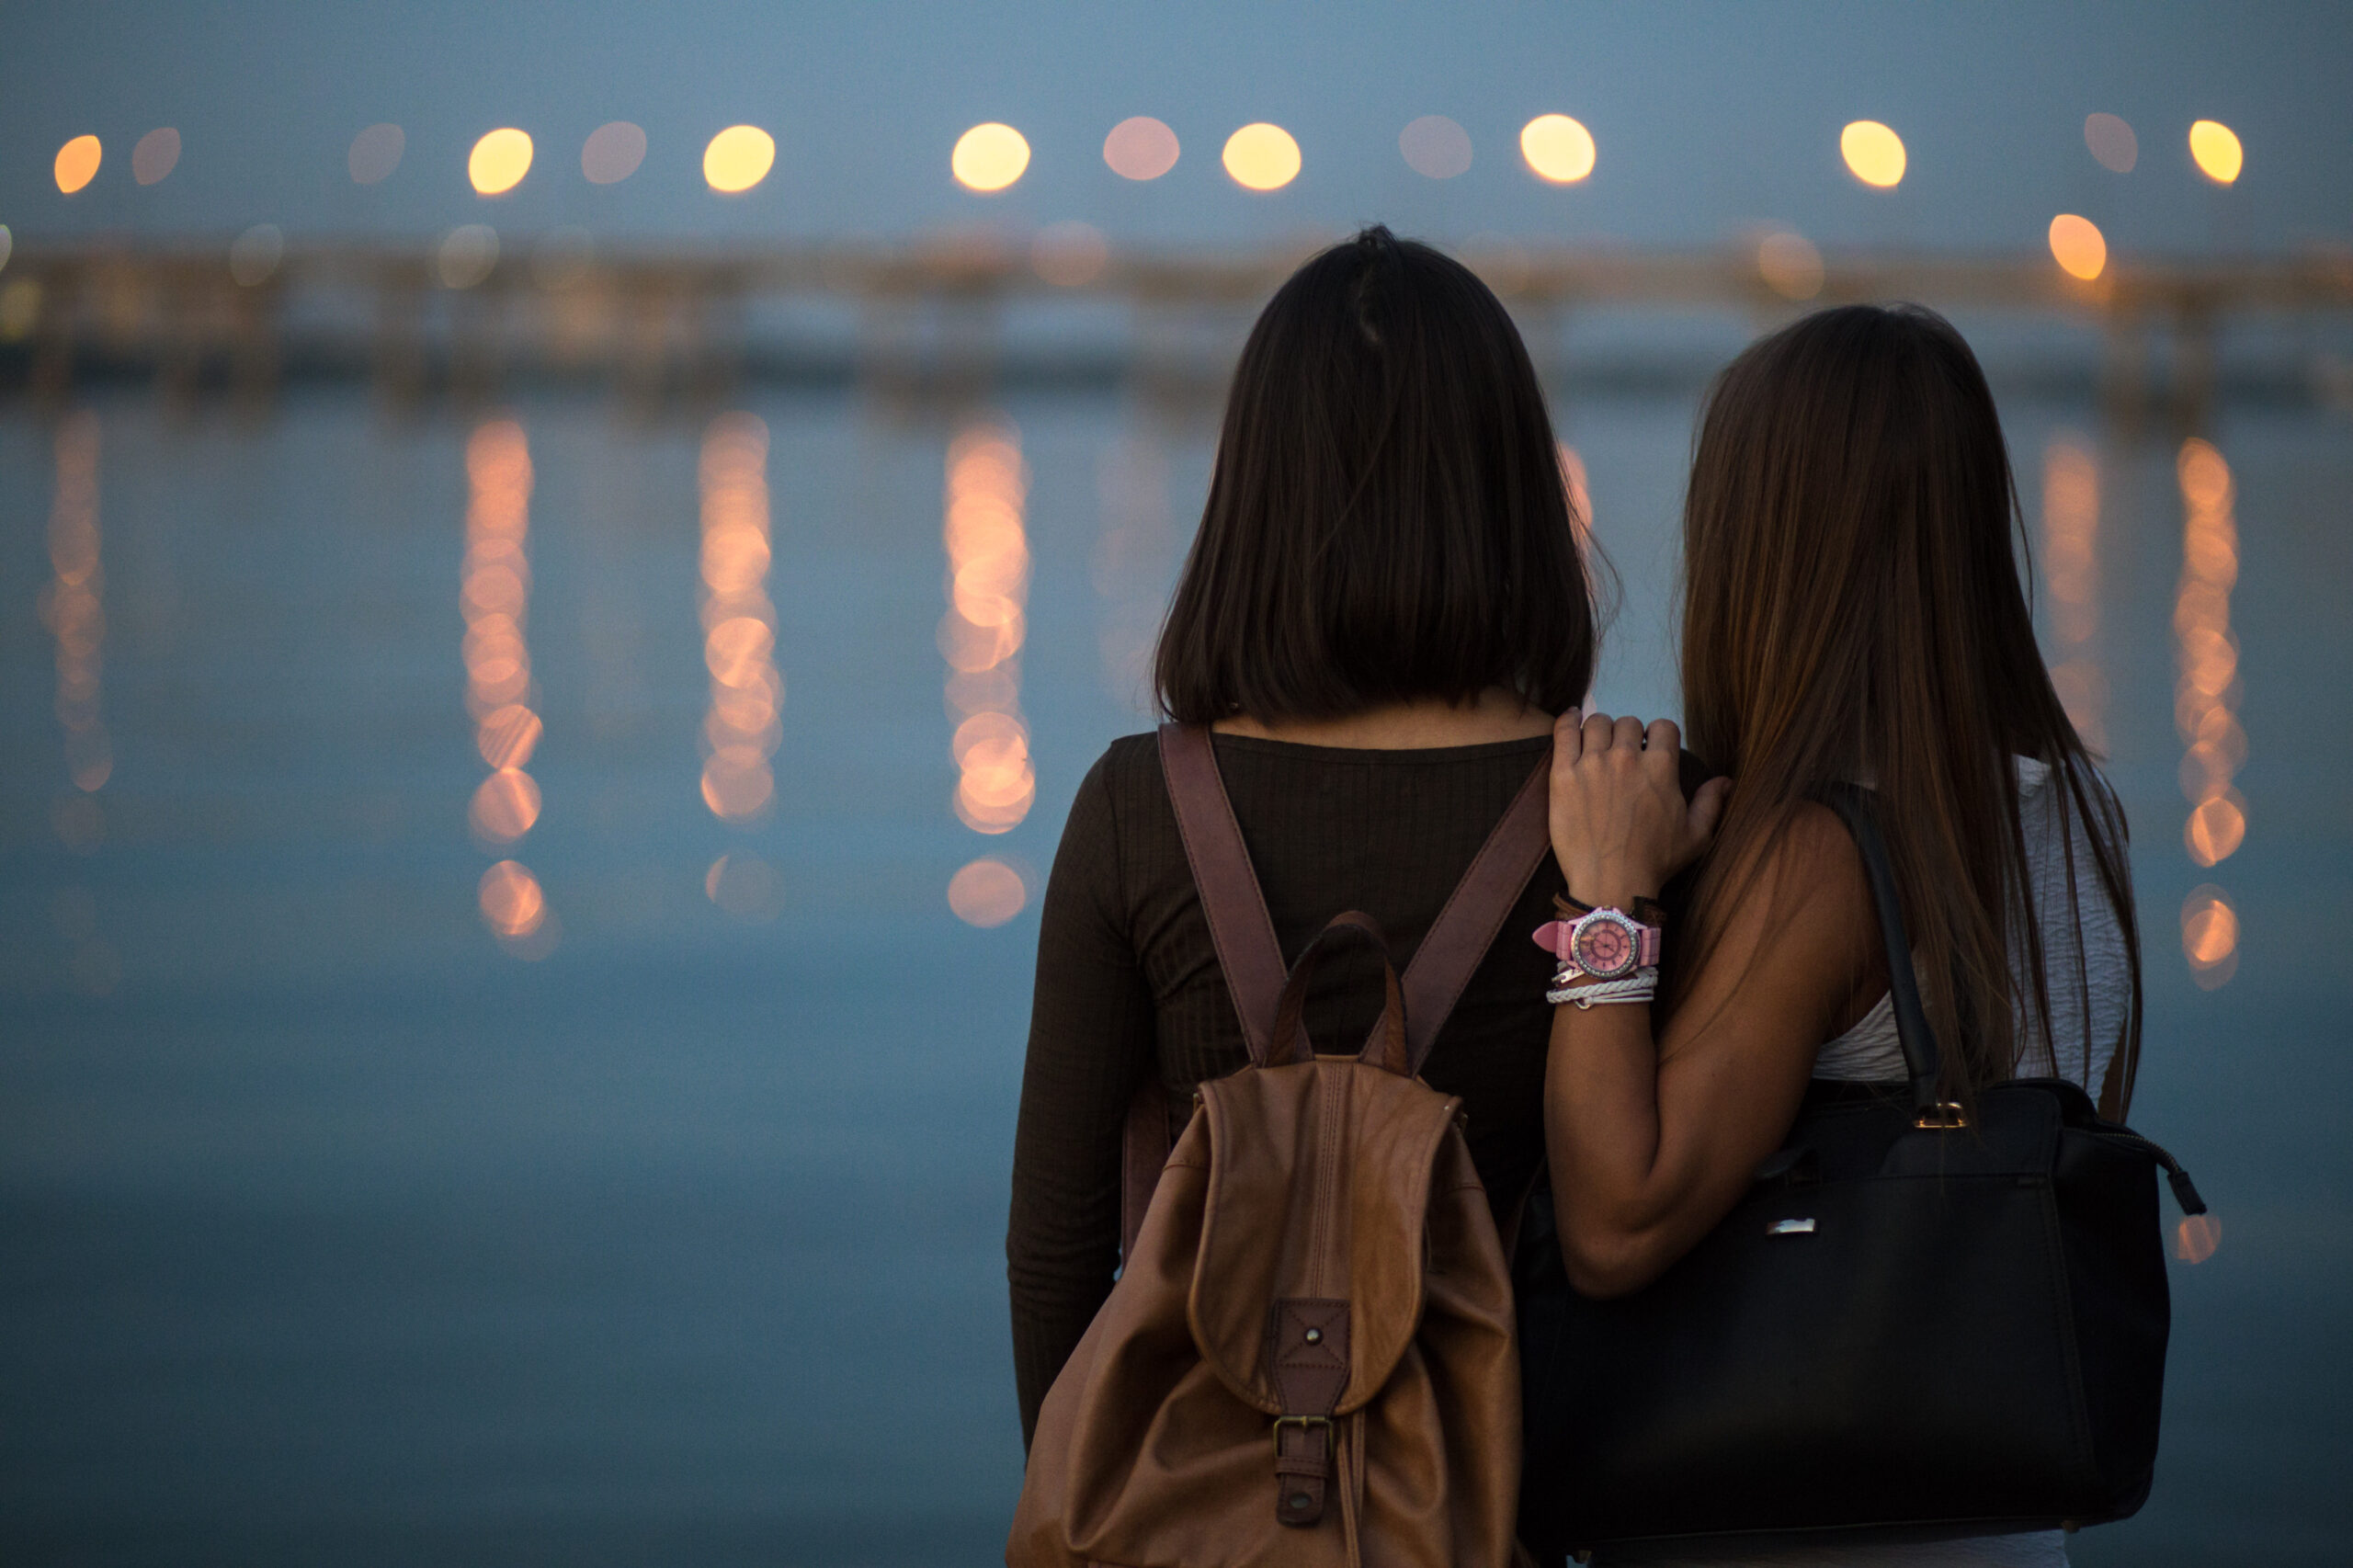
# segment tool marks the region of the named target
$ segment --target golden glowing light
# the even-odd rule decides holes
[[[2215,1255],[2222,1233],[2219,1220],[2211,1213],[2183,1217],[2176,1230],[2174,1255],[2179,1260],[2191,1265],[2200,1264]]]
[[[85,134],[70,140],[62,146],[54,160],[54,176],[59,191],[68,195],[74,194],[86,187],[97,173],[102,160],[102,147],[97,136]]]
[[[1026,140],[1014,128],[998,122],[986,122],[969,129],[956,142],[951,154],[951,171],[956,180],[970,189],[985,194],[1006,189],[1020,178],[1030,160],[1030,149]]]
[[[1267,122],[1255,122],[1236,130],[1224,144],[1221,160],[1229,176],[1245,187],[1256,191],[1271,191],[1287,186],[1302,169],[1302,154],[1296,141],[1284,129]]]
[[[85,409],[66,417],[53,437],[54,490],[47,540],[52,577],[38,602],[40,619],[55,638],[56,687],[54,710],[63,731],[65,770],[75,788],[86,794],[99,790],[110,777],[114,760],[100,709],[102,658],[106,624],[98,501],[99,425],[97,415]],[[62,823],[59,833],[74,847],[74,836]]]
[[[2107,262],[2107,244],[2099,229],[2088,220],[2072,213],[2061,213],[2052,220],[2048,233],[2050,248],[2060,267],[2073,277],[2086,282],[2098,278]]]
[[[501,767],[487,777],[478,788],[469,806],[469,824],[477,836],[488,843],[507,843],[525,835],[537,822],[541,807],[540,790],[534,780],[518,767]]]
[[[755,854],[732,852],[719,856],[708,869],[704,882],[706,894],[712,903],[729,915],[742,920],[770,920],[781,912],[783,894],[781,881],[772,867]]]
[[[517,187],[528,174],[533,159],[533,142],[529,134],[516,128],[501,128],[486,133],[476,142],[468,159],[469,182],[479,196],[489,197],[503,195]]]
[[[710,676],[710,704],[703,729],[702,797],[710,811],[725,821],[745,822],[764,812],[774,801],[774,776],[770,762],[780,743],[784,680],[774,661],[777,613],[765,590],[771,561],[770,497],[765,473],[769,436],[765,423],[746,412],[720,415],[706,430],[700,456],[701,518],[700,576],[705,665]]]
[[[943,526],[950,607],[940,623],[938,643],[953,672],[946,688],[951,708],[961,718],[949,749],[961,774],[952,809],[965,825],[983,834],[1003,834],[1022,821],[1034,802],[1036,791],[1026,723],[1019,713],[1017,653],[1022,647],[1030,560],[1024,521],[1027,477],[1017,437],[1008,426],[981,422],[961,431],[949,447]]]
[[[775,142],[769,133],[755,126],[741,124],[726,128],[713,137],[705,151],[702,165],[704,178],[712,190],[724,194],[739,194],[756,187],[772,169],[776,153]]]
[[[354,139],[347,154],[347,166],[352,181],[361,185],[371,185],[381,182],[397,169],[404,152],[404,131],[397,124],[381,123],[364,128]]]
[[[1133,181],[1145,181],[1159,177],[1176,165],[1180,153],[1178,140],[1168,125],[1149,116],[1136,116],[1120,121],[1107,136],[1102,153],[1107,165],[1122,177]]]
[[[483,714],[477,722],[477,744],[484,763],[495,769],[519,769],[528,763],[542,733],[542,722],[531,710],[517,702],[497,707]]]
[[[161,128],[150,131],[134,145],[131,165],[135,181],[142,186],[152,186],[165,178],[175,168],[181,153],[181,137],[174,128]]]
[[[1017,915],[1028,903],[1028,889],[1020,873],[1005,861],[993,858],[983,858],[972,861],[955,873],[948,887],[948,901],[952,913],[968,924],[983,929],[1001,926]]]
[[[2064,435],[2051,441],[2044,453],[2042,565],[2050,594],[2053,659],[2050,671],[2052,683],[2081,740],[2095,751],[2105,749],[2104,714],[2109,684],[2089,646],[2098,629],[2097,548],[2100,502],[2099,470],[2093,450],[2079,437]]]
[[[1100,278],[1108,262],[1108,244],[1100,231],[1084,222],[1069,221],[1050,225],[1040,232],[1032,242],[1032,267],[1043,282],[1064,288],[1083,287]]]
[[[1874,187],[1892,188],[1900,184],[1908,165],[1904,144],[1894,130],[1876,120],[1859,120],[1847,124],[1841,132],[1840,150],[1847,165],[1858,179]]]
[[[630,121],[612,121],[599,127],[584,141],[581,156],[582,174],[591,184],[610,185],[629,178],[641,166],[647,151],[647,138],[642,129]],[[709,158],[706,154],[706,169],[708,173]]]
[[[1400,153],[1409,167],[1428,178],[1440,179],[1453,178],[1468,171],[1472,162],[1472,146],[1467,132],[1456,122],[1442,115],[1428,115],[1409,122],[1399,135]]]
[[[538,931],[548,914],[544,892],[535,876],[518,862],[509,859],[496,862],[484,872],[478,884],[478,903],[483,919],[499,937],[512,938],[528,937]]]
[[[1564,114],[1552,113],[1532,119],[1522,129],[1519,141],[1523,157],[1530,170],[1549,183],[1564,184],[1581,181],[1592,173],[1597,157],[1594,138],[1581,122]]]
[[[2243,169],[2244,153],[2239,138],[2227,127],[2211,119],[2201,119],[2193,123],[2188,133],[2188,144],[2192,158],[2202,174],[2218,184],[2228,185],[2235,181]]]
[[[2096,160],[2106,168],[2120,174],[2131,172],[2136,166],[2138,154],[2137,138],[2131,125],[2119,116],[2104,112],[2091,114],[2086,119],[2084,132],[2086,147]]]
[[[2185,510],[2183,563],[2173,616],[2177,662],[2176,716],[2178,732],[2186,745],[2178,778],[2190,808],[2183,827],[2184,851],[2199,867],[2217,866],[2242,847],[2247,828],[2246,801],[2232,781],[2247,758],[2247,742],[2237,714],[2242,691],[2237,642],[2230,626],[2230,595],[2238,572],[2238,539],[2234,516],[2234,486],[2227,462],[2212,443],[2192,437],[2178,449],[2177,471]],[[2223,891],[2210,884],[2194,891],[2182,909],[2184,952],[2194,980],[2207,990],[2225,984],[2235,971],[2238,926],[2235,913]]]
[[[1756,258],[1758,275],[1774,292],[1795,302],[1812,300],[1821,292],[1825,278],[1824,266],[1818,249],[1802,234],[1781,230],[1766,234],[1759,240]]]

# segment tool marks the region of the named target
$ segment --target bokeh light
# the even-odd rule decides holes
[[[1159,177],[1176,165],[1180,153],[1178,140],[1169,126],[1150,116],[1135,116],[1121,121],[1107,135],[1102,153],[1107,165],[1122,177],[1133,181],[1146,181]]]
[[[134,145],[131,165],[135,182],[142,186],[152,186],[165,179],[175,168],[181,153],[181,137],[174,128],[160,128],[148,132]]]
[[[1262,192],[1281,188],[1294,179],[1302,168],[1302,153],[1296,141],[1284,129],[1267,122],[1255,122],[1236,130],[1224,144],[1221,160],[1229,176],[1245,187]]]
[[[1825,280],[1824,264],[1818,249],[1803,236],[1787,230],[1766,233],[1758,242],[1756,259],[1759,278],[1780,297],[1794,301],[1811,301],[1820,293]]]
[[[1100,230],[1081,221],[1068,221],[1046,226],[1034,237],[1031,249],[1032,267],[1042,280],[1056,287],[1077,288],[1097,281],[1107,267],[1109,253],[1108,242]]]
[[[631,122],[618,120],[600,125],[584,141],[581,155],[582,175],[593,185],[611,185],[626,179],[637,171],[646,155],[647,139],[642,129]]]
[[[2188,133],[2188,145],[2193,159],[2200,172],[2217,184],[2229,185],[2235,181],[2243,169],[2244,153],[2239,138],[2227,127],[2211,119],[2201,119],[2193,123]]]
[[[707,898],[717,907],[738,919],[751,921],[773,920],[782,910],[783,892],[781,878],[767,861],[748,852],[733,851],[719,856],[709,868],[703,883]]]
[[[1840,135],[1840,153],[1850,171],[1864,184],[1880,188],[1893,188],[1901,183],[1907,166],[1907,153],[1903,141],[1892,128],[1874,120],[1859,120],[1847,124]]]
[[[1440,179],[1453,178],[1468,171],[1472,162],[1472,146],[1468,133],[1456,122],[1441,114],[1417,118],[1404,127],[1399,137],[1400,153],[1409,167],[1428,178]]]
[[[1564,114],[1552,113],[1537,117],[1523,126],[1519,140],[1523,156],[1529,169],[1541,178],[1555,185],[1579,182],[1591,174],[1598,155],[1593,137],[1581,122]]]
[[[506,858],[486,869],[478,884],[478,904],[485,923],[501,937],[526,937],[538,930],[548,915],[545,894],[536,877],[518,862]]]
[[[1024,521],[1027,477],[1017,434],[1007,426],[983,420],[965,427],[949,446],[942,538],[949,564],[950,607],[942,619],[938,641],[953,672],[946,688],[951,712],[960,720],[949,748],[961,775],[952,805],[958,819],[976,832],[994,835],[1008,831],[1025,818],[1037,795],[1025,722],[1020,712],[1017,656],[1023,643],[1030,559]]]
[[[62,146],[55,157],[53,169],[56,185],[63,194],[72,195],[85,188],[96,176],[102,161],[102,146],[97,136],[85,134],[73,138]]]
[[[952,913],[968,924],[983,929],[1002,926],[1018,915],[1028,903],[1028,890],[1022,874],[1003,860],[992,857],[974,859],[955,872],[948,886],[948,901]]]
[[[2098,228],[2087,219],[2070,212],[2054,216],[2048,228],[2048,240],[2052,254],[2062,269],[2077,279],[2090,281],[2099,278],[2107,262],[2107,242]]]
[[[404,152],[404,132],[401,125],[381,122],[360,131],[352,142],[347,156],[347,169],[354,183],[372,186],[389,177],[398,168]]]
[[[2091,649],[2099,623],[2097,549],[2100,509],[2099,469],[2093,449],[2078,436],[2055,437],[2045,449],[2042,494],[2042,566],[2050,595],[2052,661],[2049,674],[2070,720],[2084,744],[2097,751],[2106,749],[2104,723],[2108,681]]]
[[[282,232],[275,225],[264,223],[252,226],[238,235],[230,247],[229,265],[233,279],[242,287],[254,287],[265,282],[275,274],[283,257],[284,243]]]
[[[739,194],[756,187],[768,174],[775,161],[775,142],[769,133],[755,126],[740,124],[721,131],[707,145],[702,163],[703,176],[710,188],[722,194]]]
[[[495,267],[501,251],[496,231],[487,224],[466,224],[452,230],[444,239],[436,252],[436,274],[445,288],[460,290],[474,287],[487,278]]]
[[[1007,188],[1020,178],[1030,160],[1030,149],[1026,140],[1012,126],[988,121],[967,130],[956,142],[951,155],[951,172],[958,182],[975,192],[993,193]]]
[[[2217,1250],[2222,1232],[2219,1220],[2211,1212],[2203,1214],[2186,1216],[2178,1222],[2175,1234],[2174,1256],[2189,1265],[2200,1264],[2211,1257]]]
[[[528,133],[514,128],[500,128],[485,134],[475,142],[468,160],[468,178],[477,195],[494,197],[512,191],[529,173],[533,158],[533,142]]]
[[[515,767],[501,767],[485,778],[469,803],[469,824],[477,837],[489,844],[509,843],[528,834],[539,819],[541,806],[540,790],[529,774]]]
[[[777,613],[765,589],[771,562],[770,499],[766,472],[769,437],[765,423],[746,412],[716,417],[704,433],[699,472],[701,491],[700,611],[710,699],[703,730],[702,798],[712,813],[728,822],[745,823],[767,812],[775,796],[771,759],[780,742],[784,683],[774,659]]]
[[[2120,174],[2131,172],[2136,166],[2138,154],[2137,138],[2131,125],[2118,115],[2101,112],[2088,115],[2083,127],[2086,144],[2092,156],[2106,168]]]
[[[2215,989],[2229,980],[2235,971],[2240,944],[2240,921],[2234,904],[2222,889],[2210,883],[2194,888],[2186,897],[2181,910],[2180,924],[2183,951],[2195,981],[2204,989]]]

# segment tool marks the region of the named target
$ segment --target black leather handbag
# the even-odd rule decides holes
[[[1971,1118],[1938,1098],[1939,1048],[1924,1015],[1886,851],[1861,790],[1830,798],[1859,844],[1880,918],[1909,1086],[1816,1084],[1787,1142],[1725,1220],[1655,1282],[1631,1296],[1597,1302],[1575,1294],[1563,1270],[1548,1184],[1539,1182],[1517,1253],[1526,1418],[1521,1538],[1548,1563],[1605,1545],[1706,1538],[1711,1551],[1768,1547],[1823,1531],[1835,1539],[1918,1540],[2093,1524],[2131,1515],[2147,1495],[2156,1453],[2169,1302],[2154,1174],[2162,1167],[2188,1214],[2206,1209],[2178,1165],[2145,1138],[2098,1118],[2086,1092],[2065,1080],[2018,1080],[1985,1088]]]

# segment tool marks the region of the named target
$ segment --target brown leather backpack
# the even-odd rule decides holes
[[[1044,1401],[1006,1558],[1010,1568],[1206,1568],[1386,1564],[1500,1568],[1515,1560],[1521,1420],[1513,1298],[1505,1250],[1462,1137],[1461,1106],[1415,1075],[1437,1033],[1545,851],[1544,773],[1540,766],[1462,879],[1400,981],[1374,921],[1352,911],[1329,923],[1287,973],[1204,729],[1162,729],[1162,760],[1191,868],[1250,1049],[1251,1066],[1199,1088],[1191,1119],[1161,1167],[1149,1157],[1167,1144],[1167,1119],[1151,1094],[1130,1119],[1129,1178],[1139,1198],[1119,1280]],[[1370,940],[1381,953],[1387,998],[1372,1035],[1358,1055],[1313,1055],[1300,1023],[1308,981],[1318,956],[1342,938]]]

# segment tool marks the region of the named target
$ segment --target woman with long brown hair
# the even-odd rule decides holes
[[[1660,1276],[1724,1217],[1792,1126],[1813,1079],[1903,1080],[1881,934],[1858,847],[1819,793],[1840,783],[1867,786],[1890,856],[1929,1021],[1947,1041],[1942,1097],[1965,1108],[1985,1085],[2019,1075],[2074,1077],[2116,1119],[2129,1097],[2139,1045],[2140,973],[2122,814],[2063,710],[2037,647],[2020,571],[2016,491],[1994,402],[1971,350],[1947,322],[1920,308],[1849,307],[1812,315],[1748,348],[1718,380],[1704,408],[1685,512],[1682,675],[1689,746],[1723,775],[1688,799],[1677,784],[1676,724],[1570,711],[1556,728],[1551,831],[1572,904],[1625,911],[1638,926],[1669,879],[1697,859],[1689,899],[1668,933],[1660,1007],[1602,1005],[1647,998],[1646,982],[1584,994],[1555,1012],[1544,1104],[1553,1201],[1568,1279],[1587,1297],[1623,1296]],[[2064,1562],[2060,1536],[2038,1533],[1898,1548],[1791,1543],[1796,1555],[1707,1557],[1711,1562],[2025,1565]]]

